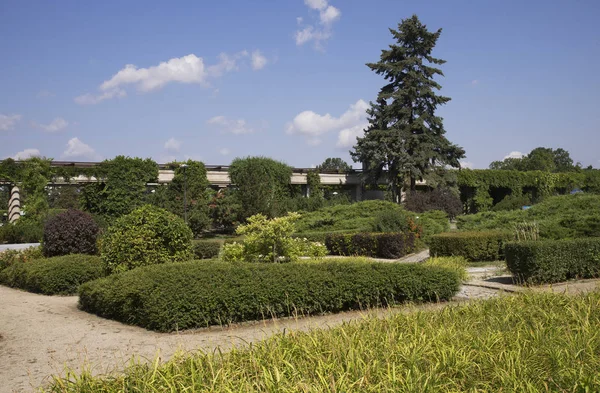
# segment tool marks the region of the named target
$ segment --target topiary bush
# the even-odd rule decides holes
[[[44,256],[49,257],[73,254],[87,254],[92,255],[97,254],[97,238],[99,231],[99,227],[90,214],[77,210],[71,209],[66,211],[48,219],[44,227],[44,232],[42,245]]]
[[[325,244],[330,254],[334,255],[351,256],[361,256],[376,257],[390,259],[397,259],[415,251],[415,244],[416,236],[412,231],[405,233],[369,233],[347,234],[330,234],[326,236]]]
[[[460,197],[448,188],[437,188],[433,190],[424,192],[418,191],[413,191],[408,193],[404,202],[407,209],[414,212],[423,213],[432,210],[439,210],[444,211],[451,219],[461,214],[463,209]]]
[[[22,289],[30,292],[48,295],[66,295],[75,294],[79,285],[105,276],[101,258],[97,256],[78,254],[29,261],[25,263],[17,262],[0,272],[0,284]]]
[[[600,239],[596,238],[579,239],[513,242],[507,243],[504,248],[508,268],[515,278],[526,283],[551,283],[564,281],[577,278],[593,278],[600,277]]]
[[[170,264],[150,266],[111,276],[82,285],[79,291],[80,305],[83,310],[108,318],[158,331],[169,331],[196,328],[252,320],[257,320],[301,314],[315,314],[389,305],[409,301],[434,301],[450,299],[459,290],[460,280],[456,272],[447,269],[417,265],[356,262],[330,262],[277,264],[232,264],[219,262]]]
[[[194,257],[198,259],[208,259],[217,258],[219,254],[223,244],[223,242],[218,240],[197,240],[193,242],[193,247]]]
[[[504,243],[512,239],[512,233],[496,231],[480,232],[454,232],[438,234],[431,237],[429,244],[430,248],[430,254],[433,256],[461,256],[470,261],[492,261],[504,259],[502,249]]]
[[[100,243],[101,254],[106,270],[110,273],[121,272],[146,265],[188,261],[192,258],[192,232],[181,218],[163,209],[150,205],[146,205],[116,220],[114,224],[107,230]]]

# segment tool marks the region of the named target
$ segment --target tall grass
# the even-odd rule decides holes
[[[244,349],[178,357],[161,365],[157,363],[131,366],[123,375],[98,378],[87,373],[68,375],[68,379],[57,379],[45,390],[49,392],[430,392],[594,392],[600,390],[600,292],[570,298],[563,295],[531,294],[508,296],[464,306],[449,306],[440,311],[423,311],[396,315],[383,320],[372,318],[328,330],[317,330],[307,333],[286,333]]]
[[[424,265],[429,266],[436,266],[446,268],[455,271],[459,277],[462,281],[466,281],[469,277],[466,269],[468,265],[468,260],[461,256],[450,256],[448,257],[431,257],[424,262]]]

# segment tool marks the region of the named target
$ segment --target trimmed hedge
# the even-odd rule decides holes
[[[84,284],[79,288],[80,305],[83,310],[105,317],[157,331],[169,331],[202,327],[245,321],[302,314],[315,314],[389,305],[409,301],[434,301],[450,299],[459,290],[460,280],[456,272],[447,269],[417,265],[355,262],[338,262],[277,264],[233,264],[214,262],[200,264],[192,262],[147,266]]]
[[[511,242],[506,244],[504,249],[508,268],[517,279],[527,283],[554,283],[579,278],[593,278],[600,277],[600,239],[595,238],[575,239],[552,241],[541,241]]]
[[[505,242],[513,239],[511,233],[496,231],[483,231],[481,232],[454,232],[444,233],[432,236],[429,242],[431,256],[461,256],[470,261],[492,261],[504,259],[502,249]]]
[[[400,258],[414,251],[416,235],[412,232],[406,233],[368,233],[346,234],[328,234],[325,239],[325,244],[331,255],[354,256],[364,256],[394,259]]]
[[[71,209],[49,218],[44,227],[43,241],[42,244],[44,255],[49,257],[73,254],[85,254],[94,255],[98,252],[96,243],[99,231],[99,227],[94,220],[92,216],[88,213],[73,209]]]
[[[218,257],[224,241],[216,240],[198,240],[193,242],[193,250],[195,258],[200,259],[210,259]]]
[[[48,295],[68,295],[76,293],[79,285],[105,276],[102,263],[100,257],[80,254],[71,254],[71,255],[35,260],[23,263],[15,263],[0,272],[0,284],[22,289],[30,292]]]

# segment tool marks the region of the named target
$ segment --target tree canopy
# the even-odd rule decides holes
[[[435,58],[431,54],[443,30],[431,31],[415,16],[401,21],[397,30],[389,29],[396,42],[381,52],[379,62],[366,64],[370,69],[382,76],[387,82],[380,90],[376,100],[367,111],[369,118],[369,125],[363,137],[357,138],[357,142],[350,154],[355,162],[362,162],[368,180],[377,180],[387,169],[387,181],[394,198],[397,202],[405,179],[409,179],[411,189],[415,189],[416,181],[423,178],[434,168],[444,166],[459,167],[459,160],[464,157],[464,150],[458,146],[451,143],[446,137],[442,118],[434,114],[439,106],[447,103],[451,98],[438,95],[436,91],[441,89],[441,85],[435,80],[435,76],[443,76],[442,71],[436,67],[445,63],[443,59]]]
[[[350,171],[352,167],[342,159],[337,157],[333,158],[328,158],[315,168],[320,172],[335,172],[342,173]]]
[[[561,148],[556,149],[541,147],[537,147],[528,154],[520,158],[508,157],[501,161],[494,161],[489,166],[490,169],[506,170],[533,171],[540,171],[557,173],[575,171],[582,167],[578,162],[575,166],[569,152]]]

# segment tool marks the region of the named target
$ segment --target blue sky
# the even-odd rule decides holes
[[[584,165],[600,166],[600,74],[600,31],[596,28],[600,10],[599,1],[433,1],[421,2],[390,0],[182,1],[172,2],[142,1],[117,2],[47,1],[0,1],[0,158],[38,154],[60,160],[91,161],[120,155],[151,157],[160,162],[191,157],[209,164],[228,164],[236,156],[265,155],[298,167],[309,167],[336,155],[350,161],[348,151],[365,123],[364,108],[374,98],[384,81],[364,65],[378,60],[381,49],[392,43],[388,28],[397,26],[401,19],[417,14],[430,30],[444,28],[433,55],[445,59],[442,93],[453,99],[438,112],[444,118],[448,138],[467,149],[466,165],[481,168],[514,152],[526,153],[536,146],[563,147]]]

